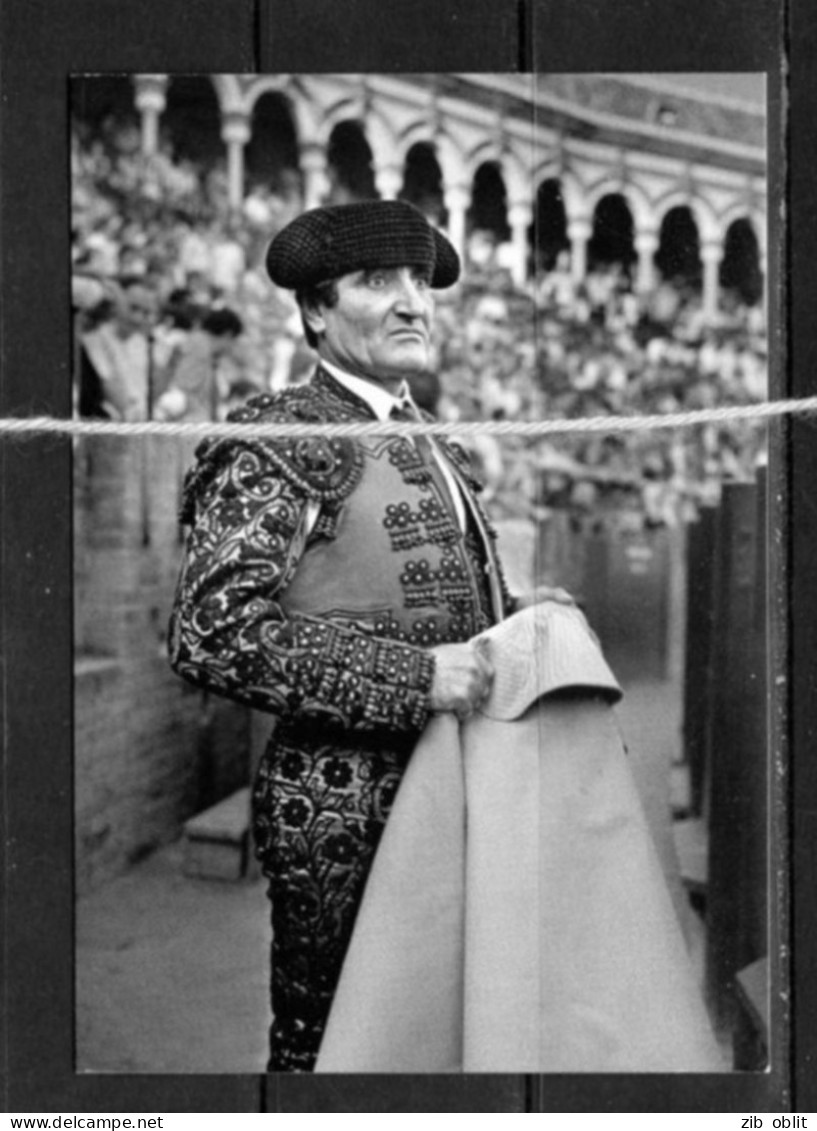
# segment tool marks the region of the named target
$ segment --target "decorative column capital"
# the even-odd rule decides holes
[[[655,272],[654,257],[660,245],[660,239],[657,230],[651,226],[646,225],[637,229],[634,236],[634,245],[638,258],[638,264],[635,288],[636,292],[641,295],[647,295],[654,289],[655,281]]]
[[[467,185],[459,184],[452,184],[444,187],[443,195],[445,208],[450,212],[455,211],[467,210],[471,200],[471,190]]]
[[[244,146],[250,141],[251,133],[249,115],[243,111],[234,110],[225,112],[222,117],[221,130],[221,137],[225,144]]]
[[[520,227],[528,227],[533,221],[533,208],[532,204],[526,201],[518,201],[510,204],[508,208],[508,221],[509,225],[512,229]]]
[[[403,172],[402,167],[392,164],[375,166],[374,174],[376,187],[382,199],[396,199],[403,183]]]
[[[152,112],[160,115],[166,107],[166,92],[168,84],[168,75],[138,75],[134,77],[134,88],[135,92],[134,99],[137,108],[141,113]]]
[[[705,239],[701,244],[700,251],[701,259],[703,263],[716,265],[720,263],[723,258],[724,252],[724,247],[723,240],[718,237]]]
[[[568,239],[572,242],[586,242],[591,238],[593,227],[592,222],[589,217],[582,216],[569,219],[567,226],[567,231]]]
[[[641,228],[636,231],[634,237],[634,246],[637,253],[642,256],[653,254],[658,250],[660,243],[659,235],[656,229],[652,228]]]

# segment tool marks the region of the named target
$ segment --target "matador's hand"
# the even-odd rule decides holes
[[[461,720],[471,714],[488,695],[493,679],[493,667],[476,642],[467,642],[460,644],[446,644],[431,649],[431,653],[435,658],[435,673],[430,694],[432,711],[440,712],[455,712]]]

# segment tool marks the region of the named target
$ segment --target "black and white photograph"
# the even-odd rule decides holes
[[[548,1075],[779,1073],[788,1055],[779,999],[786,986],[784,768],[778,742],[785,671],[780,523],[771,505],[782,477],[779,432],[759,411],[783,395],[780,293],[773,290],[767,74],[742,71],[470,73],[147,73],[72,73],[68,79],[72,421],[122,426],[77,432],[72,442],[74,1070],[78,1075],[501,1074]]]

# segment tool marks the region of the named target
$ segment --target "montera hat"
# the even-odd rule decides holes
[[[424,215],[410,203],[396,200],[369,200],[355,203],[317,208],[303,213],[281,230],[272,241],[267,252],[266,265],[271,281],[284,288],[298,290],[337,278],[354,271],[405,266],[425,266],[431,271],[431,286],[436,289],[447,288],[457,281],[460,270],[459,256],[447,238],[429,224]]]

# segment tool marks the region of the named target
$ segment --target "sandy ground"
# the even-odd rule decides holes
[[[269,913],[263,880],[237,882],[193,879],[182,874],[182,846],[180,842],[137,865],[129,873],[79,901],[77,911],[77,1070],[86,1072],[257,1073],[265,1070],[268,1018]]]

